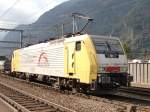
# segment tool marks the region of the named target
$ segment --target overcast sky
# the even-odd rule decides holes
[[[59,4],[65,1],[69,1],[67,0],[0,0],[0,27],[7,26],[7,27],[12,26],[14,26],[16,24],[28,24],[33,22],[41,15],[45,12],[53,8]]]

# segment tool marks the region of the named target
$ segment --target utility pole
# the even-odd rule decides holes
[[[12,31],[12,32],[20,32],[20,46],[21,48],[23,47],[23,30],[18,30],[18,29],[0,28],[1,31]],[[2,41],[6,43],[8,42],[8,43],[14,43],[12,41]],[[19,43],[19,42],[16,42],[16,43]],[[15,42],[14,42],[15,43]]]
[[[73,15],[73,35],[75,32],[75,15]]]
[[[20,32],[21,36],[20,34],[20,38],[21,44],[20,42],[21,47],[20,45],[21,49],[23,46],[23,30],[21,30]]]
[[[64,35],[64,24],[62,24],[62,38]]]

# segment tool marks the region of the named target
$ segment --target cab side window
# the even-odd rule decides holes
[[[76,51],[80,51],[81,49],[81,41],[77,41],[76,44]]]

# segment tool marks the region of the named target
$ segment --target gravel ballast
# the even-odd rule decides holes
[[[131,104],[127,104],[123,103],[103,100],[103,97],[101,101],[97,101],[92,99],[89,99],[73,95],[69,95],[60,93],[51,89],[47,89],[43,88],[27,83],[22,82],[14,79],[12,78],[8,78],[1,76],[0,77],[0,81],[3,83],[7,84],[16,88],[24,91],[29,93],[47,100],[58,104],[63,106],[74,110],[78,112],[131,112],[129,111],[133,109],[133,112],[150,112],[150,107],[148,106],[139,106],[134,109],[134,107],[132,103]]]

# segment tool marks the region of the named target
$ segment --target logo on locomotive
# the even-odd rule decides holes
[[[49,66],[48,58],[46,57],[48,57],[46,53],[44,52],[42,52],[39,57],[38,60],[38,66],[43,67]]]

